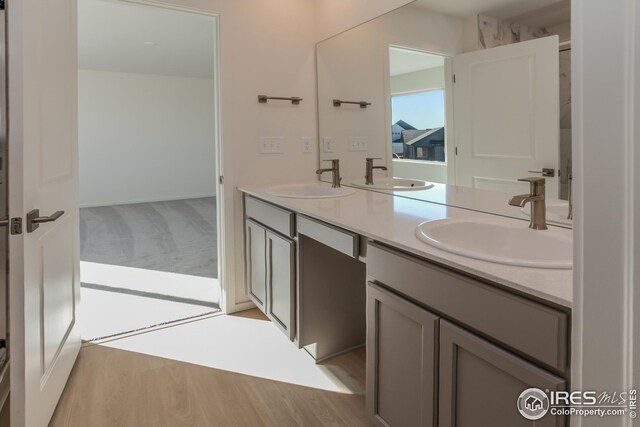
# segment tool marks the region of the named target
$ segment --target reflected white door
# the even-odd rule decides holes
[[[551,198],[557,198],[559,189],[558,169],[559,163],[559,69],[558,36],[544,38],[458,55],[453,58],[455,143],[458,152],[455,158],[456,185],[501,191],[515,194],[528,191],[528,184],[517,182],[518,178],[543,175],[529,172],[548,168],[554,170],[554,177],[546,177],[547,193]]]
[[[11,426],[46,427],[50,419],[76,359],[81,344],[76,316],[79,300],[79,259],[77,179],[77,81],[76,0],[22,0],[7,2],[9,66],[9,124],[10,216],[24,219],[23,234],[10,236],[10,338],[9,343],[11,366]],[[63,209],[64,214],[54,222],[43,223],[35,230],[28,232],[26,223],[27,213],[38,208],[42,217]]]

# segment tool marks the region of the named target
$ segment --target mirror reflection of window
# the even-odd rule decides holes
[[[391,103],[391,145],[392,155],[395,160],[407,160],[445,163],[446,159],[445,138],[445,84],[444,57],[412,49],[389,47]]]
[[[445,119],[444,88],[426,91],[392,96],[391,100],[392,110],[392,150],[394,158],[401,159],[430,161],[435,162],[445,162]]]

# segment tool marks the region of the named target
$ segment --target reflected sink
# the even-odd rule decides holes
[[[572,225],[572,220],[567,218],[569,210],[568,201],[560,200],[546,200],[546,217],[547,221],[559,224],[568,225]],[[530,216],[531,205],[529,202],[526,206],[520,209],[525,215]]]
[[[396,191],[409,191],[422,190],[431,188],[435,185],[421,180],[399,178],[374,178],[374,184],[370,185],[365,184],[365,178],[352,181],[352,185],[363,188],[370,189]]]
[[[424,222],[416,228],[416,236],[421,240],[437,248],[459,255],[495,263],[527,267],[557,269],[572,269],[572,238],[558,229],[540,230],[529,229],[525,223],[512,223],[504,221],[494,220],[456,219],[449,218]]]
[[[342,187],[338,188],[333,188],[329,185],[318,184],[314,183],[308,183],[304,184],[290,184],[271,187],[266,190],[266,193],[275,196],[287,198],[314,199],[334,198],[348,196],[354,194],[354,190]]]

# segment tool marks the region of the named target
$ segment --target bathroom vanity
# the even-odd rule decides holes
[[[529,386],[547,390],[568,390],[571,299],[571,270],[531,268],[498,264],[449,253],[418,240],[414,230],[423,221],[445,218],[482,219],[491,215],[368,191],[352,190],[351,196],[326,199],[303,199],[271,196],[262,188],[245,188],[247,291],[250,297],[292,341],[319,361],[367,343],[367,410],[379,426],[528,425],[518,412],[514,398]],[[537,425],[565,425],[566,420],[561,417],[544,417]],[[506,224],[527,227],[526,221],[500,218]],[[551,233],[570,236],[571,230],[552,227]]]

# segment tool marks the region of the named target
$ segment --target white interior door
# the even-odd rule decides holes
[[[558,198],[559,134],[559,67],[558,36],[544,38],[458,55],[453,58],[455,140],[457,151],[455,158],[456,185],[514,193],[528,191],[528,184],[517,182],[518,178],[542,175],[529,172],[548,168],[554,170],[554,177],[547,177],[547,194],[552,198]]]
[[[23,233],[10,238],[10,308],[11,424],[17,426],[42,427],[47,426],[76,359],[81,344],[77,322],[79,295],[79,257],[77,183],[77,84],[76,0],[21,0],[7,2],[9,67],[9,124],[10,216],[23,218]],[[40,224],[36,230],[29,231],[27,213],[38,208],[41,216],[50,215],[57,211],[65,212],[54,221]]]

